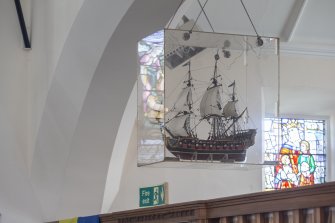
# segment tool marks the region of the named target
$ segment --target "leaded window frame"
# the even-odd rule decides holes
[[[264,156],[263,159],[265,165],[263,169],[263,178],[262,176],[263,184],[263,190],[272,190],[277,188],[270,188],[269,189],[267,180],[268,181],[270,177],[271,177],[269,173],[269,169],[272,168],[272,177],[274,178],[276,177],[275,172],[276,165],[278,165],[278,158],[280,154],[280,148],[277,149],[277,155],[276,153],[277,160],[270,160],[266,159],[267,154],[266,147],[267,147],[266,142],[267,138],[266,133],[266,120],[269,119],[285,119],[308,120],[320,120],[324,121],[324,155],[325,161],[324,165],[325,169],[324,174],[324,181],[320,183],[322,183],[327,182],[331,174],[330,172],[331,168],[331,162],[329,162],[329,158],[331,154],[329,150],[331,149],[329,148],[330,142],[330,118],[326,116],[316,116],[296,115],[282,115],[282,116],[274,118],[275,117],[265,117],[263,121],[263,152]],[[281,133],[279,133],[280,137],[282,137]],[[273,181],[274,183],[274,179],[272,179]],[[319,183],[321,182],[316,182]]]

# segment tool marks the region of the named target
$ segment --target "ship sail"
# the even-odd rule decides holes
[[[208,89],[205,93],[200,103],[200,114],[202,118],[207,118],[213,116],[222,116],[222,102],[220,94],[220,85],[219,85]]]
[[[176,137],[184,137],[191,136],[190,127],[189,129],[190,121],[190,114],[185,114],[187,115],[181,115],[174,118],[170,120],[170,121],[166,123],[165,127],[168,131],[171,134]]]
[[[192,92],[191,87],[187,87],[183,89],[179,96],[177,101],[174,105],[174,111],[180,113],[186,111],[188,112],[190,109],[190,107],[189,107],[192,103]]]
[[[224,106],[223,111],[222,113],[225,118],[234,118],[238,117],[238,114],[236,108],[236,102],[238,101],[228,101],[226,105]]]
[[[183,66],[188,66],[189,69],[188,74],[188,80],[184,82],[187,84],[182,90],[178,97],[178,99],[174,105],[172,111],[177,113],[174,117],[165,123],[165,128],[169,134],[170,134],[175,137],[192,137],[193,133],[190,126],[190,117],[193,116],[192,107],[193,102],[192,99],[192,86],[191,82],[190,61]]]
[[[243,112],[233,120],[232,124],[225,130],[224,134],[226,134],[230,128],[235,126],[236,122],[242,117],[247,110],[247,108],[245,108]]]

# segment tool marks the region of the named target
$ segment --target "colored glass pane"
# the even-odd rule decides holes
[[[139,163],[148,163],[162,160],[164,153],[159,151],[164,151],[164,144],[160,130],[160,124],[164,118],[164,31],[162,30],[146,37],[138,42],[138,61],[139,65],[138,90],[138,128],[140,128],[139,135],[139,151],[138,155]]]
[[[148,121],[155,122],[159,122],[163,117],[163,105],[164,77],[163,69],[164,45],[164,35],[163,31],[159,31],[139,41],[138,46],[138,52],[140,67],[140,79],[143,91],[142,90],[143,111],[145,117],[148,117]]]
[[[325,134],[325,121],[323,120],[300,119],[284,118],[266,118],[264,121],[264,140],[265,152],[264,159],[266,163],[274,164],[265,168],[265,189],[274,189],[289,188],[308,185],[323,183],[325,182],[326,153]]]

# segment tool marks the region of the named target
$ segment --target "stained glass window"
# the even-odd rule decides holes
[[[164,151],[164,142],[161,135],[160,124],[164,118],[164,31],[161,30],[146,37],[138,42],[138,58],[139,64],[138,93],[138,128],[140,128],[139,135],[139,146],[139,159],[141,164],[160,161],[163,159],[164,153],[159,151]]]
[[[163,101],[162,94],[164,90],[164,76],[163,72],[164,66],[163,64],[164,60],[164,48],[163,31],[159,31],[141,40],[138,45],[138,51],[140,67],[140,78],[142,83],[143,89],[142,95],[144,104],[143,109],[144,115],[150,118],[152,122],[157,122],[163,118]]]
[[[296,187],[324,183],[325,181],[326,155],[325,120],[281,118],[266,118],[264,121],[264,140],[265,154],[264,159],[265,163],[274,164],[269,166],[265,167],[265,190]]]

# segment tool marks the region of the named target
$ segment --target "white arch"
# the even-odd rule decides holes
[[[41,203],[46,221],[81,215],[100,213],[109,161],[121,118],[130,93],[136,79],[136,42],[144,36],[164,26],[180,1],[148,0],[135,1],[129,0],[104,0],[94,1],[86,0],[83,4],[72,27],[59,60],[48,94],[36,141],[36,146],[33,157],[32,168],[32,180],[36,195]]]

